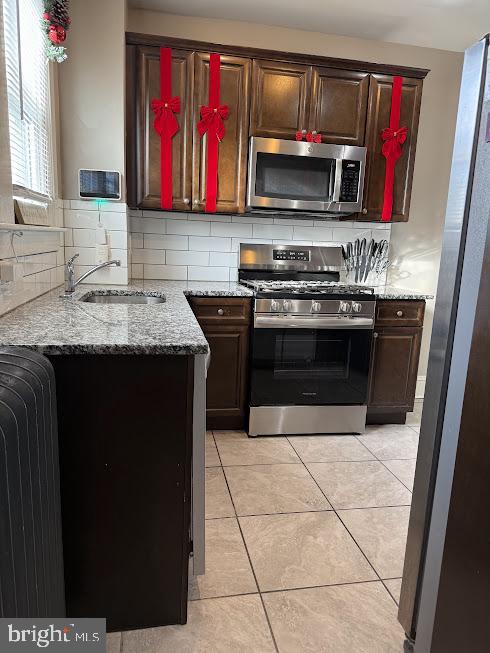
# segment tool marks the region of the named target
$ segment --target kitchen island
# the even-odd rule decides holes
[[[62,299],[58,288],[0,318],[0,344],[26,346],[48,356],[55,370],[57,389],[66,605],[68,617],[106,616],[108,631],[186,622],[189,557],[193,561],[189,573],[204,573],[204,451],[205,429],[205,360],[210,348],[180,287],[168,281],[119,287],[80,286],[72,299]],[[166,299],[162,303],[149,305],[97,304],[79,300],[106,293],[144,293]],[[216,288],[206,283],[206,293],[249,293],[233,286]],[[197,283],[194,292],[202,292]]]

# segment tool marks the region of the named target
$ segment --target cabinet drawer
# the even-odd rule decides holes
[[[403,301],[397,300],[382,300],[377,302],[376,307],[376,326],[422,326],[423,322],[425,307],[425,301],[413,300],[407,300]]]
[[[192,309],[199,321],[203,321],[208,323],[218,321],[248,322],[250,317],[251,303],[251,299],[247,298],[231,298],[209,297],[198,298],[192,297],[190,301]]]

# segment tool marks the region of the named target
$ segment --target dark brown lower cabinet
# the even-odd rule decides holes
[[[406,413],[413,410],[422,335],[422,329],[425,301],[405,301],[401,302],[385,300],[377,302],[375,330],[373,337],[373,346],[368,403],[367,423],[405,423]]]
[[[67,617],[106,617],[109,631],[185,623],[187,618],[187,590],[190,547],[192,414],[193,390],[193,358],[188,356],[128,355],[58,355],[50,358],[55,370],[57,390],[66,610]]]
[[[207,380],[207,429],[242,429],[246,427],[248,408],[248,369],[251,298],[243,298],[199,297],[190,299],[191,306],[210,345],[211,357]]]

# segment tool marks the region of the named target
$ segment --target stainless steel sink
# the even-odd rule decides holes
[[[166,297],[141,294],[134,294],[122,295],[95,293],[81,298],[80,301],[88,303],[105,304],[132,304],[130,305],[141,304],[148,305],[164,303]]]

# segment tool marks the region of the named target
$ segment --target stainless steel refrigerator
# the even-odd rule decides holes
[[[398,618],[408,636],[404,647],[417,653],[490,650],[490,643],[482,646],[478,639],[490,620],[490,590],[489,575],[490,545],[490,503],[488,499],[490,483],[490,425],[488,421],[490,398],[489,376],[490,360],[490,299],[488,289],[490,273],[490,86],[489,39],[488,35],[465,52],[445,223],[442,254],[420,435]],[[444,609],[447,633],[445,649],[440,643],[440,609]]]

